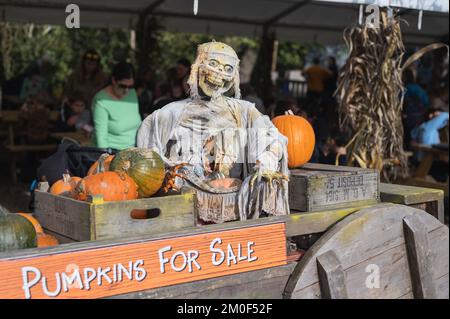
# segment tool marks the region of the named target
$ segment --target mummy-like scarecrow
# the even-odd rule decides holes
[[[266,215],[286,215],[289,210],[287,198],[288,191],[287,140],[273,125],[268,117],[261,114],[252,103],[240,99],[239,80],[239,60],[234,50],[228,45],[216,41],[199,45],[196,61],[193,65],[188,83],[190,87],[190,98],[168,104],[163,108],[154,112],[144,120],[139,130],[137,140],[138,147],[149,148],[161,155],[174,179],[166,179],[166,188],[182,189],[191,188],[196,192],[196,207],[200,220],[218,223],[233,220],[255,218]]]

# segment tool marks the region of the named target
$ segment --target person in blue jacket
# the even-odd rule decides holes
[[[425,113],[424,120],[421,124],[412,130],[411,134],[413,139],[416,143],[428,146],[432,146],[441,143],[439,131],[448,125],[449,117],[449,113],[437,108],[431,108]],[[430,175],[438,181],[445,182],[447,178],[448,174],[448,167],[447,163],[439,162],[435,161],[432,166],[430,170]],[[417,159],[421,160],[423,154],[418,154]]]

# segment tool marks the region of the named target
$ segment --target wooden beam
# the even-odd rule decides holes
[[[425,226],[416,216],[412,215],[413,216],[408,216],[403,219],[403,228],[410,274],[414,298],[419,299],[435,299],[436,295],[431,272],[431,267],[428,254],[429,250],[428,233]]]
[[[345,275],[341,263],[335,253],[331,249],[325,253],[317,257],[317,267],[320,287],[322,299],[344,299],[348,298],[345,282]]]
[[[149,15],[157,8],[165,2],[167,0],[156,0],[148,6],[141,14],[141,16],[145,16],[144,17]]]
[[[277,22],[281,19],[291,14],[302,7],[306,5],[311,1],[309,0],[304,0],[304,1],[297,3],[284,10],[278,14],[267,20],[264,24],[265,28],[266,27],[270,26]]]

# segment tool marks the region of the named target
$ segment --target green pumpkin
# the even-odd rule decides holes
[[[110,165],[110,171],[121,171],[126,173],[134,180],[138,187],[138,193],[140,198],[150,197],[160,189],[164,180],[165,174],[165,169],[163,160],[157,153],[148,149],[136,148],[131,148],[120,151],[118,154],[116,154]]]
[[[25,218],[19,215],[10,213],[4,208],[0,205],[0,252],[8,251],[12,250],[29,248],[33,248],[37,247],[37,237],[35,229],[32,223]]]

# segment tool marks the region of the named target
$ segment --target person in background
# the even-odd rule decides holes
[[[156,110],[160,109],[166,105],[174,101],[170,93],[170,87],[168,83],[162,83],[159,87],[160,96],[156,99],[154,101],[149,114],[150,114]]]
[[[423,117],[430,105],[430,103],[428,95],[422,87],[416,83],[416,78],[413,70],[410,68],[404,71],[403,78],[405,85],[404,103],[402,113],[404,128],[404,140],[406,148],[408,148],[411,142],[412,130],[423,122]]]
[[[307,84],[308,90],[307,94],[309,100],[316,100],[322,98],[325,88],[325,82],[333,76],[333,73],[328,69],[324,67],[320,64],[320,58],[316,57],[313,61],[313,65],[307,68],[303,72],[307,78]]]
[[[431,108],[425,113],[423,122],[412,131],[411,133],[413,141],[419,144],[430,146],[436,145],[441,143],[439,131],[441,129],[448,125],[449,119],[449,113],[436,108]],[[430,169],[429,173],[436,181],[445,182],[448,177],[448,164],[440,161],[433,161],[432,167]],[[418,163],[422,158],[423,154],[419,153],[415,153],[415,159]]]
[[[430,103],[428,95],[426,91],[417,83],[416,78],[413,71],[410,69],[408,69],[404,71],[404,81],[406,90],[404,95],[405,99],[411,97],[417,97],[423,105],[427,108],[428,108]]]
[[[19,124],[25,133],[22,143],[34,145],[41,145],[49,142],[49,107],[51,104],[49,96],[44,89],[33,96],[29,96],[26,102],[22,106],[20,110]],[[30,182],[34,177],[40,160],[49,155],[44,151],[40,151],[36,152],[27,152],[23,160],[19,165],[20,169],[19,178],[24,182]]]
[[[43,90],[33,96],[29,96],[26,101],[22,106],[20,110],[20,123],[23,128],[25,128],[25,143],[30,144],[43,144],[48,141],[49,133],[49,113],[48,103],[49,99],[47,93]]]
[[[413,140],[417,143],[425,145],[430,146],[441,143],[440,139],[439,130],[443,128],[448,125],[449,117],[449,112],[443,112],[442,109],[435,108],[431,108],[425,113],[423,122],[418,126],[411,132]]]
[[[181,95],[181,99],[185,99],[185,98],[189,97],[189,86],[187,83],[190,73],[191,68],[191,64],[189,60],[185,58],[182,58],[177,61],[176,67],[177,85],[178,86],[180,86],[182,91]]]
[[[270,115],[271,120],[275,117],[286,114],[286,112],[290,111],[294,114],[297,114],[299,111],[299,107],[298,109],[297,102],[292,98],[283,98],[285,99],[280,99],[276,102],[275,107]]]
[[[150,69],[146,69],[139,75],[136,84],[136,90],[138,97],[140,114],[142,119],[148,116],[151,112],[153,101],[153,94],[151,80],[152,78]]]
[[[82,57],[78,67],[69,77],[68,81],[65,86],[63,94],[63,103],[67,97],[72,95],[76,90],[83,94],[83,98],[86,103],[87,108],[90,109],[93,96],[101,89],[104,88],[108,81],[108,76],[101,70],[101,57],[93,48],[85,52]]]
[[[334,56],[330,56],[328,59],[328,69],[331,73],[331,77],[329,77],[325,82],[326,99],[332,99],[333,95],[337,88],[337,84],[339,73],[339,69],[336,62],[336,58]]]
[[[48,54],[46,53],[40,58],[30,64],[23,75],[18,96],[5,96],[6,100],[16,104],[16,107],[24,104],[35,98],[39,95],[46,95],[45,99],[48,107],[51,108],[54,106],[55,102],[52,95],[51,79],[53,72],[53,64]],[[19,85],[19,82],[15,83]],[[9,95],[9,92],[5,93]]]
[[[261,114],[265,115],[266,113],[266,109],[262,100],[262,99],[258,97],[254,88],[249,84],[243,84],[241,87],[242,99],[250,102],[255,104],[255,106]]]
[[[134,88],[135,80],[134,82],[135,73],[132,65],[125,62],[121,62],[114,66],[112,73],[111,83],[106,87],[94,96],[92,106],[93,106],[94,132],[94,144],[100,148],[110,148],[120,150],[135,146],[137,131],[141,123],[137,94]]]
[[[64,113],[60,114],[59,124],[57,130],[60,131],[78,131],[83,130],[88,134],[93,131],[91,120],[91,115],[90,111],[86,109],[83,95],[80,91],[75,91],[72,95],[67,98],[67,104],[64,108]]]
[[[449,112],[449,88],[447,87],[439,87],[441,88],[434,89],[433,92],[431,99],[430,104],[433,108],[436,108],[441,109],[446,112]]]
[[[346,146],[347,140],[344,134],[338,131],[334,131],[328,138],[325,144],[321,148],[319,152],[319,157],[318,161],[323,164],[344,166],[347,165],[347,154],[345,146]]]

